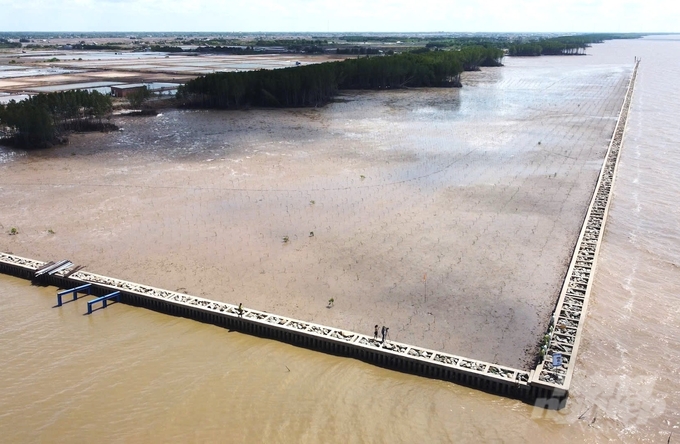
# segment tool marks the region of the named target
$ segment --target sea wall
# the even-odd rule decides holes
[[[354,358],[389,369],[448,381],[501,395],[530,401],[538,397],[553,397],[566,398],[566,392],[534,387],[529,384],[530,372],[388,340],[384,342],[365,335],[243,307],[243,311],[239,314],[239,307],[235,305],[142,285],[82,271],[75,271],[75,265],[51,274],[34,275],[49,263],[0,252],[0,272],[31,280],[39,284],[68,289],[90,282],[92,295],[99,296],[115,291],[121,291],[121,302],[176,316],[180,316],[220,326],[248,334],[269,338],[315,350]]]
[[[543,358],[532,373],[531,385],[556,390],[561,388],[568,391],[574,371],[581,335],[583,331],[598,255],[604,233],[604,229],[610,204],[612,191],[639,64],[637,59],[633,71],[615,129],[596,185],[594,194],[588,209],[554,313],[542,352]],[[561,355],[562,366],[553,366],[553,357],[556,353]]]

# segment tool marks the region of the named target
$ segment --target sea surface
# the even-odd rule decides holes
[[[0,275],[0,441],[11,442],[526,442],[665,442],[680,439],[679,365],[680,351],[680,209],[679,150],[680,80],[680,40],[650,37],[640,40],[609,42],[589,49],[590,56],[618,66],[642,57],[609,214],[569,402],[562,411],[551,411],[444,382],[389,371],[351,359],[329,356],[273,341],[251,337],[206,324],[118,304],[85,317],[85,298],[55,309],[55,288],[33,286],[22,280]],[[507,59],[507,66],[543,69],[589,62],[586,57],[546,57],[538,59]],[[5,153],[2,162],[11,162],[21,154]]]

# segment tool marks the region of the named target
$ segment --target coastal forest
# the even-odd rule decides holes
[[[584,35],[565,36],[549,38],[543,38],[526,42],[514,43],[508,47],[508,56],[530,56],[553,55],[585,55],[586,49],[595,43],[602,43],[606,40],[615,39],[625,39],[638,38],[640,35],[632,34],[588,34]]]
[[[112,101],[111,97],[95,91],[91,92],[76,90],[36,95],[20,102],[10,101],[7,105],[0,104],[0,129],[7,128],[2,134],[2,142],[21,147],[47,147],[66,141],[65,136],[68,131],[87,131],[105,129],[113,126],[102,121],[103,117],[112,111]]]
[[[367,89],[380,90],[411,87],[461,87],[460,74],[466,70],[476,70],[483,66],[500,66],[504,51],[495,47],[469,46],[457,51],[432,51],[404,53],[379,57],[363,57],[331,62],[273,70],[260,70],[245,72],[222,72],[201,76],[180,87],[176,96],[184,106],[226,109],[237,109],[250,106],[267,107],[307,107],[320,106],[330,102],[339,90],[354,89]]]
[[[251,54],[272,52],[345,54],[353,57],[344,60],[279,69],[238,72],[221,72],[200,76],[178,88],[177,101],[182,106],[197,108],[238,109],[253,107],[313,107],[326,105],[342,90],[382,90],[424,87],[461,87],[460,76],[463,71],[477,70],[484,66],[501,66],[503,56],[581,55],[593,44],[612,39],[640,38],[641,34],[594,34],[561,36],[443,35],[428,36],[406,35],[340,35],[312,38],[284,35],[268,36],[259,34],[251,36],[229,35],[207,38],[199,34],[190,39],[180,36],[171,41],[161,40],[151,45],[133,36],[129,45],[119,42],[108,44],[86,44],[84,39],[72,49],[93,50],[150,50],[168,53],[204,53]],[[112,97],[95,92],[68,91],[35,95],[23,101],[0,105],[0,142],[22,147],[45,147],[64,142],[69,131],[108,130],[115,126],[101,121],[112,109]],[[49,36],[38,33],[22,34],[0,33],[0,48],[19,47],[25,42],[30,48],[42,47],[35,40]],[[199,45],[194,49],[185,50],[178,45]]]

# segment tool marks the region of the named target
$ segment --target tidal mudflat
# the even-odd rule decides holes
[[[553,308],[615,123],[633,64],[551,63],[514,59],[503,67],[465,74],[464,88],[347,93],[325,108],[297,110],[204,111],[172,110],[150,118],[118,118],[119,133],[74,136],[70,145],[31,154],[4,150],[0,159],[0,202],[2,231],[17,227],[19,235],[0,237],[0,250],[45,260],[69,259],[97,273],[229,302],[370,334],[375,324],[388,325],[391,339],[512,366],[529,368]]]

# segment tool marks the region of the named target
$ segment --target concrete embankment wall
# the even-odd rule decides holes
[[[575,367],[576,359],[586,317],[598,255],[604,233],[616,173],[639,65],[640,61],[636,60],[634,68],[598,181],[581,230],[553,317],[553,330],[549,334],[544,357],[532,373],[531,385],[556,390],[562,388],[568,391]],[[556,353],[562,356],[562,366],[553,366],[553,357]]]
[[[511,368],[392,341],[376,341],[370,336],[251,309],[244,307],[241,315],[235,305],[155,288],[81,271],[69,275],[69,268],[51,275],[45,274],[37,278],[34,273],[47,263],[0,253],[0,272],[31,280],[37,283],[67,289],[90,283],[92,296],[101,296],[114,291],[121,291],[121,302],[172,315],[189,318],[261,337],[270,338],[311,349],[342,356],[350,357],[393,370],[449,381],[488,392],[531,402],[537,398],[551,398],[566,399],[567,393],[563,390],[553,390],[530,385],[531,372]]]

